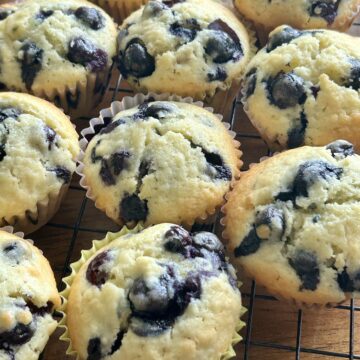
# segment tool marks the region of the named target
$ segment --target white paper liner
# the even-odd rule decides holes
[[[100,124],[104,124],[104,118],[109,117],[113,117],[118,113],[125,110],[133,108],[143,103],[150,98],[154,99],[154,101],[173,101],[187,103],[203,108],[209,112],[214,113],[213,109],[209,107],[205,107],[203,102],[199,101],[195,101],[190,97],[184,98],[176,95],[164,94],[158,94],[150,93],[146,95],[139,93],[132,97],[128,96],[124,97],[121,101],[112,102],[109,108],[101,110],[99,117],[91,119],[89,123],[89,126],[81,131],[80,150],[81,148],[76,173],[81,177],[80,184],[86,191],[86,196],[95,203],[96,207],[103,211],[111,218],[107,212],[97,204],[95,195],[93,194],[89,185],[87,185],[86,178],[83,172],[84,167],[83,160],[85,155],[85,151],[88,145],[87,135],[91,135],[96,134],[95,127]],[[219,208],[215,208],[201,215],[190,223],[184,222],[181,225],[188,229],[196,222],[201,223],[212,222],[216,213]],[[241,145],[239,141],[235,140],[236,133],[230,130],[230,124],[222,122],[233,140],[234,147],[237,149],[238,155],[238,163],[237,168],[240,169],[243,163],[241,160],[242,152],[239,150]],[[214,114],[221,122],[222,120],[222,116],[218,114]],[[239,174],[235,174],[233,182],[234,182],[239,178]]]
[[[72,356],[78,360],[82,360],[73,347],[69,332],[67,325],[67,311],[68,299],[72,284],[78,272],[88,259],[104,247],[108,245],[113,241],[123,236],[139,233],[144,228],[138,224],[134,229],[129,229],[125,226],[117,233],[108,232],[103,240],[93,240],[91,249],[86,250],[82,250],[80,259],[70,265],[71,271],[70,275],[62,279],[65,285],[65,289],[60,294],[62,301],[62,306],[60,310],[62,318],[58,326],[64,331],[60,338],[60,339],[68,344],[66,354]],[[248,311],[243,305],[242,307],[240,317],[238,322],[229,348],[222,356],[219,360],[228,360],[237,356],[233,347],[243,339],[239,333],[246,324],[240,318]],[[238,286],[242,286],[240,282]]]

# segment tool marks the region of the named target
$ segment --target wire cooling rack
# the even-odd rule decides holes
[[[341,351],[333,351],[332,347],[328,344],[324,346],[315,343],[310,346],[302,343],[304,330],[304,317],[306,310],[293,310],[294,320],[291,325],[296,329],[287,337],[289,341],[278,341],[279,335],[278,330],[270,331],[265,338],[254,337],[256,327],[267,327],[263,318],[255,323],[254,319],[257,314],[256,305],[258,301],[262,301],[262,310],[271,313],[273,304],[280,308],[280,315],[286,305],[260,290],[254,281],[249,281],[242,291],[244,302],[248,310],[245,320],[247,325],[243,332],[243,341],[237,348],[237,360],[254,360],[321,359],[333,359],[337,358],[354,359],[360,359],[360,338],[358,333],[358,342],[355,336],[356,316],[360,309],[353,300],[348,303],[329,310],[325,316],[331,321],[334,313],[344,319],[338,328],[348,335],[341,338]],[[52,255],[48,256],[56,274],[59,289],[64,288],[61,279],[70,273],[70,263],[78,259],[79,249],[84,247],[82,234],[86,233],[88,238],[95,234],[99,235],[118,230],[114,225],[104,226],[99,228],[90,221],[83,221],[87,216],[86,211],[87,205],[90,201],[85,197],[85,190],[78,186],[78,176],[70,187],[72,204],[75,200],[78,207],[75,221],[64,224],[61,220],[67,209],[62,207],[58,216],[44,227],[43,233],[47,238],[49,229],[66,232],[71,237],[64,250],[63,248],[54,251],[65,252],[63,264],[52,263]],[[233,104],[227,120],[230,124],[230,129],[236,132],[236,139],[241,142],[245,157],[244,161],[246,166],[250,163],[258,160],[261,155],[269,155],[269,151],[261,139],[248,122],[238,123],[239,118],[245,118],[240,101],[236,99]],[[120,100],[124,95],[133,95],[130,90],[123,86],[122,77],[118,76],[116,83],[109,87],[110,94],[108,101]],[[60,346],[57,340],[53,340],[47,347],[45,351],[41,356],[41,360],[53,360],[68,359],[60,354],[58,348]],[[213,225],[194,225],[194,231],[205,230],[221,234],[221,226],[218,220]],[[77,121],[77,128],[88,127],[88,119],[81,119]],[[255,154],[245,149],[248,147],[253,148],[255,143],[258,150]],[[278,315],[274,314],[269,322],[278,322]],[[336,330],[329,334],[332,339],[336,339]],[[315,326],[316,318],[310,331],[318,331]],[[85,246],[90,247],[91,242],[87,242]],[[360,29],[360,23],[355,25]],[[33,237],[36,239],[37,232]],[[49,239],[45,240],[48,245]],[[66,347],[62,346],[65,352]],[[326,333],[327,329],[322,329]],[[341,311],[341,315],[337,311]]]

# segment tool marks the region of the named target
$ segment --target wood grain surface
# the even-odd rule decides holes
[[[251,343],[248,349],[248,359],[255,360],[286,360],[290,359],[321,360],[341,358],[360,359],[360,316],[354,311],[354,348],[350,350],[350,310],[346,307],[342,309],[306,310],[302,311],[302,321],[300,341],[297,345],[298,317],[298,311],[288,304],[261,296],[267,293],[260,288],[256,288],[256,294],[260,296],[255,298],[253,308]],[[90,248],[92,240],[103,238],[106,231],[118,230],[118,227],[101,212],[95,208],[91,200],[86,200],[85,193],[78,185],[79,177],[75,175],[70,189],[59,211],[49,224],[30,236],[49,260],[54,271],[60,289],[62,289],[61,279],[64,274],[64,266],[70,261],[75,261],[79,258],[81,249]],[[239,103],[237,103],[234,116],[234,130],[239,134],[237,138],[241,140],[245,170],[250,163],[255,162],[261,157],[267,154],[267,148],[262,140],[256,138],[257,134],[245,115]],[[59,335],[63,332],[59,329],[52,336],[43,354],[42,359],[47,360],[63,360],[72,358],[65,355],[67,345],[59,340]],[[116,84],[118,74],[116,70],[113,75],[113,79],[106,97],[99,108],[108,107],[113,94],[111,90]],[[251,284],[250,280],[242,279],[244,283],[242,289],[245,306],[249,307],[249,295]],[[307,353],[309,349],[328,352],[334,352],[341,353],[339,357]],[[78,131],[88,126],[88,119],[79,119],[74,121]],[[237,360],[244,359],[244,353],[245,347],[244,342],[237,346]],[[353,26],[351,33],[360,36],[360,26]],[[276,345],[284,349],[276,349],[258,345],[265,345],[270,343]],[[128,92],[120,92],[116,94],[116,99],[121,99]],[[244,328],[241,334],[245,337],[248,328]],[[300,350],[299,354],[294,351],[297,346]],[[353,351],[353,358],[348,354]],[[83,208],[83,216],[79,216]],[[243,317],[247,320],[248,314]]]

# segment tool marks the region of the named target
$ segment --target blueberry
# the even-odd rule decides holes
[[[86,67],[92,72],[98,72],[104,70],[107,64],[108,60],[108,56],[105,51],[96,47],[92,42],[81,37],[73,38],[69,43],[69,47],[67,56],[70,61],[77,64],[80,64]]]
[[[331,154],[334,158],[346,158],[346,157],[354,155],[354,149],[353,144],[347,141],[343,140],[338,140],[334,142],[333,142],[326,146],[326,150],[330,150]]]
[[[216,235],[210,232],[200,232],[193,234],[193,237],[192,237],[194,245],[198,247],[204,248],[210,251],[215,252],[220,252],[224,250],[224,246],[223,245],[217,237]]]
[[[297,274],[300,278],[303,284],[300,286],[300,290],[312,290],[312,291],[316,290],[317,286],[320,281],[320,272],[316,256],[312,253],[305,250],[299,250],[294,257],[289,259],[289,264],[293,267]]]
[[[190,235],[186,230],[179,226],[173,226],[165,233],[164,238],[165,236],[165,242],[164,246],[165,250],[173,253],[177,253],[184,254],[186,250],[185,250],[187,246],[192,245],[192,240]]]
[[[56,135],[56,133],[53,129],[48,126],[45,125],[43,128],[45,135],[46,140],[48,143],[48,150],[51,150],[52,146],[55,141],[57,133]]]
[[[54,11],[52,10],[40,10],[40,12],[36,15],[36,19],[42,22],[48,18],[53,15]]]
[[[125,195],[123,199],[121,200],[120,205],[120,212],[121,216],[125,222],[138,221],[143,221],[147,219],[148,213],[148,209],[147,200],[141,200],[137,194],[133,194],[131,195]]]
[[[293,191],[296,196],[300,196],[307,197],[309,189],[312,185],[321,180],[328,181],[332,179],[339,179],[343,172],[343,169],[321,160],[309,160],[304,163],[300,166],[295,178],[294,183],[294,191]]]
[[[244,86],[245,92],[245,99],[247,99],[252,95],[254,94],[256,88],[257,78],[257,72],[256,68],[252,68],[245,76]]]
[[[6,344],[11,345],[22,345],[28,342],[33,336],[35,332],[35,326],[31,323],[27,325],[26,325],[19,323],[11,330],[0,333],[0,345]]]
[[[345,81],[344,86],[349,87],[357,91],[360,89],[360,60],[356,59],[351,59],[350,61],[351,67],[349,76],[347,80]]]
[[[103,268],[104,264],[108,263],[112,258],[112,255],[110,251],[106,250],[97,255],[89,264],[86,273],[86,278],[90,284],[91,284],[98,287],[99,289],[103,285],[104,285],[107,280],[109,275],[107,271]]]
[[[171,284],[169,281],[169,277],[164,276],[159,279],[148,281],[141,278],[135,280],[129,292],[129,299],[132,309],[138,316],[140,315],[145,316],[154,314],[158,316],[161,314],[165,314],[169,306],[172,297],[171,292]]]
[[[22,245],[16,242],[14,242],[4,247],[3,251],[7,259],[16,264],[19,264],[22,259],[26,256],[26,251]]]
[[[300,77],[293,73],[286,73],[280,72],[275,78],[269,79],[269,82],[267,83],[268,95],[270,102],[275,105],[281,109],[285,109],[291,107],[304,103],[306,99],[306,93],[304,80]]]
[[[3,160],[7,154],[5,150],[5,144],[0,144],[0,162],[3,161]]]
[[[187,0],[163,0],[163,3],[167,5],[169,8],[170,6],[170,8],[179,3],[182,3],[186,1]]]
[[[165,10],[170,8],[165,4],[165,0],[164,2],[156,1],[150,1],[144,6],[142,16],[144,18],[151,18],[160,14]]]
[[[102,158],[101,163],[100,176],[103,182],[108,186],[115,185],[116,181],[115,177],[116,177],[127,167],[128,163],[128,158],[132,155],[128,151],[122,150],[118,152],[111,155],[109,159]]]
[[[224,161],[220,155],[216,153],[212,153],[208,152],[204,149],[202,149],[202,151],[205,157],[206,161],[210,166],[216,170],[216,174],[215,179],[230,181],[232,178],[232,174],[231,170],[224,162]]]
[[[43,50],[38,47],[34,42],[28,41],[21,46],[20,51],[22,55],[18,59],[21,64],[21,71],[22,79],[26,86],[27,90],[31,90],[32,85],[38,73],[42,67],[43,54]]]
[[[158,336],[171,329],[173,322],[171,319],[155,319],[139,318],[135,316],[131,318],[130,324],[130,328],[132,332],[134,332],[137,336],[142,337],[151,337]]]
[[[88,355],[87,360],[100,360],[102,359],[101,342],[100,338],[97,337],[95,338],[90,339],[87,348],[87,353]]]
[[[220,31],[212,31],[212,32],[205,46],[205,50],[206,54],[210,56],[214,62],[218,64],[222,64],[227,62],[231,60],[239,59],[243,54],[242,49],[240,49],[234,41],[226,32]]]
[[[11,118],[16,120],[21,114],[21,112],[20,110],[15,108],[10,107],[8,108],[0,108],[0,123],[8,118]]]
[[[123,336],[124,338],[125,332],[121,330],[118,333],[114,342],[112,345],[111,352],[108,354],[110,355],[114,354],[117,350],[119,350],[122,344]]]
[[[124,52],[120,52],[119,59],[119,68],[124,77],[132,76],[140,78],[150,76],[155,70],[155,61],[154,57],[149,54],[143,41],[139,38],[135,38],[128,43]]]
[[[53,168],[48,168],[47,170],[55,173],[56,177],[64,182],[64,184],[68,184],[70,182],[71,178],[71,173],[69,170],[62,166],[57,166]]]
[[[256,252],[260,247],[261,241],[261,239],[257,236],[256,231],[253,227],[248,234],[242,241],[240,245],[236,248],[235,247],[234,253],[235,257],[247,256],[252,254]]]
[[[337,277],[337,281],[342,291],[347,292],[353,292],[354,290],[354,284],[348,273],[346,268],[344,268],[344,270],[340,273],[338,273]]]
[[[1,9],[0,12],[0,21],[4,20],[5,19],[10,15],[15,12],[13,11],[15,10],[5,9]]]
[[[101,135],[110,133],[115,130],[118,126],[125,124],[127,122],[123,119],[119,119],[117,120],[112,122],[107,125],[106,127],[102,128],[100,132],[98,133]]]
[[[209,82],[216,81],[225,81],[228,75],[227,74],[226,70],[223,68],[218,66],[214,72],[211,72],[207,74],[207,78]]]
[[[98,30],[105,27],[105,19],[98,9],[82,6],[75,11],[75,16],[92,29],[94,30]]]
[[[297,119],[296,122],[295,126],[289,130],[287,135],[288,135],[287,147],[291,149],[291,148],[295,148],[303,145],[305,141],[305,134],[308,123],[307,117],[306,116],[304,112],[302,111],[300,115],[300,119]]]
[[[270,205],[262,211],[256,214],[255,227],[257,236],[261,239],[267,239],[275,241],[281,240],[284,234],[286,225],[285,220],[285,216],[282,210],[278,208],[273,205]]]
[[[181,23],[179,22],[172,23],[169,30],[171,34],[184,40],[185,43],[190,42],[194,40],[197,34],[197,32],[201,30],[200,26],[196,19],[192,18],[191,19],[187,19]]]
[[[282,30],[275,33],[270,37],[267,46],[266,45],[267,52],[271,52],[272,51],[278,47],[288,43],[304,34],[304,33],[291,27],[284,27]]]
[[[311,5],[309,9],[309,13],[311,16],[324,18],[329,24],[333,23],[337,15],[337,11],[341,0],[319,0],[321,1],[316,1]]]
[[[179,285],[175,292],[174,300],[175,302],[174,311],[174,315],[179,316],[183,314],[191,301],[194,299],[200,299],[202,290],[201,285],[201,280],[199,275],[195,274],[189,274],[185,281]]]
[[[178,109],[177,108],[176,106],[170,103],[162,102],[159,102],[152,104],[146,109],[145,114],[146,117],[152,117],[157,119],[161,119],[166,117],[169,113],[170,114]]]

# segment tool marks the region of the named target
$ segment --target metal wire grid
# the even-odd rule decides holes
[[[279,301],[272,296],[259,294],[256,293],[256,282],[252,280],[250,292],[242,292],[243,298],[247,298],[249,302],[246,324],[246,330],[243,342],[244,346],[243,356],[243,360],[249,360],[251,347],[258,347],[282,350],[294,353],[294,359],[301,360],[301,354],[305,353],[326,356],[336,358],[343,358],[353,360],[360,359],[360,354],[355,354],[354,349],[354,343],[355,329],[354,329],[356,313],[360,311],[360,306],[355,306],[354,300],[350,300],[350,305],[340,305],[335,308],[349,312],[349,321],[350,319],[348,352],[344,353],[323,350],[301,346],[303,311],[299,310],[297,314],[296,337],[296,345],[292,346],[270,342],[252,340],[252,333],[255,299],[270,301]],[[70,185],[70,189],[83,192],[84,193],[74,226],[69,225],[49,222],[46,226],[57,228],[72,230],[72,235],[61,274],[61,279],[70,273],[70,265],[72,256],[79,232],[89,232],[106,234],[108,230],[84,227],[81,227],[81,222],[83,218],[88,199],[85,195],[85,190],[79,186]],[[112,93],[112,101],[116,100],[117,96],[120,92],[125,93],[133,94],[133,91],[120,87],[122,79],[120,75],[115,87],[109,89]],[[240,101],[234,100],[229,118],[230,128],[233,131],[236,118],[236,109],[241,106]],[[239,140],[252,139],[261,139],[260,136],[246,132],[238,131],[235,138]],[[215,223],[211,225],[201,226],[201,229],[215,232],[219,225],[218,218]],[[61,289],[63,285],[60,279],[58,286]],[[40,360],[46,360],[42,353]],[[353,25],[360,26],[360,22]],[[270,150],[267,154],[270,155]]]

